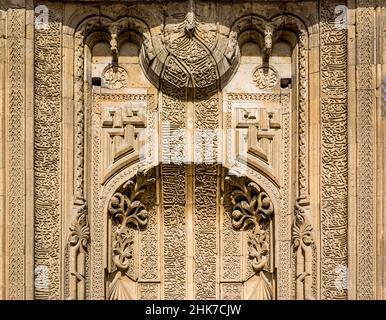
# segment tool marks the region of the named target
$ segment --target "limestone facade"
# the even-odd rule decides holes
[[[385,217],[386,212],[386,0],[352,0],[266,1],[260,0],[218,1],[57,1],[11,0],[0,2],[0,299],[299,299],[384,299],[386,295]]]

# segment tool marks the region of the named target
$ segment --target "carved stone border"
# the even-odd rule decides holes
[[[382,52],[380,52],[382,68],[381,74],[383,86],[379,98],[381,108],[378,107],[378,126],[377,131],[379,141],[377,145],[381,147],[377,150],[378,158],[378,168],[377,176],[383,178],[379,178],[377,184],[378,188],[377,193],[378,197],[383,200],[377,200],[378,221],[382,224],[378,228],[378,235],[383,234],[386,234],[385,216],[386,200],[386,148],[385,144],[386,140],[386,135],[385,131],[386,125],[386,0],[383,0],[383,7],[380,11],[380,18],[382,27],[381,42],[382,46],[380,46]],[[377,244],[382,241],[379,247],[383,253],[378,261],[377,260],[379,267],[377,271],[378,273],[378,277],[377,281],[378,285],[377,299],[386,299],[385,280],[386,256],[385,251],[386,245],[385,238],[382,239],[378,236]]]
[[[59,299],[61,295],[61,225],[61,145],[62,139],[61,135],[62,93],[62,67],[61,63],[62,53],[62,27],[60,5],[50,5],[49,29],[35,29],[35,57],[34,61],[35,71],[35,101],[34,118],[35,122],[34,149],[35,207],[35,250],[34,254],[35,272],[35,299]]]
[[[357,138],[358,142],[357,151],[357,157],[358,161],[357,170],[357,197],[357,222],[358,226],[357,237],[357,299],[375,299],[376,267],[376,204],[375,200],[376,182],[376,173],[375,175],[376,163],[375,159],[376,127],[375,123],[376,115],[376,97],[375,93],[376,81],[375,56],[376,45],[375,38],[376,25],[375,12],[375,0],[357,0],[357,64],[357,115],[358,119]]]
[[[217,164],[221,151],[221,141],[218,137],[216,132],[220,126],[220,116],[219,93],[217,92],[208,98],[200,97],[197,93],[194,102],[194,136],[195,152],[194,156],[197,162],[204,160],[205,164],[196,164],[194,167],[194,177],[191,183],[193,187],[193,211],[190,215],[194,221],[193,224],[193,251],[195,255],[194,259],[193,292],[194,292],[193,299],[214,299],[218,298],[219,288],[218,280],[216,276],[219,269],[219,255],[213,256],[212,253],[218,251],[218,221],[219,211],[217,203],[219,202],[219,185],[218,178],[220,174],[219,166]],[[210,145],[205,138],[214,136],[210,134],[216,134]],[[211,151],[212,155],[207,156],[207,150]],[[189,244],[189,235],[186,236]],[[203,141],[206,145],[201,145]]]
[[[385,218],[384,214],[386,206],[386,147],[381,147],[385,146],[386,138],[386,63],[386,0],[383,0],[383,7],[380,11],[380,17],[383,35],[380,36],[382,45],[380,54],[382,67],[381,75],[383,83],[382,82],[383,87],[382,93],[379,98],[381,107],[379,118],[378,120],[379,126],[377,130],[380,143],[377,144],[381,146],[378,150],[378,171],[377,173],[378,177],[383,177],[378,179],[378,187],[377,194],[379,198],[384,200],[379,200],[377,205],[378,211],[378,221],[383,222],[379,228],[377,241],[382,241],[380,234],[386,234]],[[386,257],[385,250],[386,244],[384,240],[380,247],[383,253],[379,262],[378,262],[381,267],[378,268],[378,292],[377,299],[386,299],[384,270],[386,266]]]
[[[348,236],[348,139],[347,128],[348,124],[347,113],[347,95],[348,91],[347,80],[347,30],[335,28],[335,6],[340,5],[345,5],[345,1],[333,1],[321,0],[320,5],[320,68],[321,72],[320,85],[321,156],[320,226],[321,238],[321,299],[347,299],[347,290],[344,285],[337,285],[337,273],[348,268],[348,248],[347,244]]]
[[[275,215],[278,223],[278,232],[279,236],[277,240],[280,244],[274,248],[278,251],[278,257],[279,261],[276,264],[279,268],[277,279],[277,289],[278,299],[291,299],[291,222],[290,217],[291,211],[291,204],[289,188],[291,184],[290,180],[290,169],[286,164],[290,164],[290,152],[283,152],[284,157],[283,160],[285,173],[284,174],[288,179],[284,181],[283,190],[280,194],[276,186],[271,182],[268,183],[269,187],[264,186],[265,190],[273,192],[279,204],[274,207],[280,208]],[[290,94],[273,94],[257,93],[251,94],[245,93],[227,93],[227,115],[225,127],[228,129],[232,127],[232,110],[234,101],[262,101],[280,103],[283,108],[283,146],[286,150],[290,150],[290,120],[288,116],[290,108],[289,104],[290,98]],[[242,166],[241,170],[245,171],[259,177],[261,177],[256,182],[260,184],[263,176],[265,181],[269,181],[266,177],[252,169]],[[227,137],[226,141],[227,147],[227,155],[226,164],[229,160],[229,147],[232,143],[231,137]]]
[[[102,169],[100,161],[101,147],[100,135],[101,127],[101,117],[100,102],[106,101],[114,96],[110,94],[95,94],[91,116],[90,116],[93,135],[91,140],[92,160],[93,173],[91,179],[91,186],[92,201],[90,204],[91,226],[91,239],[93,239],[91,245],[90,268],[90,297],[93,299],[105,299],[105,288],[104,269],[106,265],[106,261],[105,257],[107,250],[106,226],[107,216],[106,207],[109,199],[115,190],[127,180],[133,177],[137,171],[151,166],[155,151],[152,147],[154,144],[153,140],[157,114],[156,109],[155,94],[133,94],[130,93],[114,95],[116,102],[120,101],[124,102],[134,100],[147,101],[146,109],[147,121],[148,146],[146,159],[127,168],[114,175],[107,182],[103,187],[100,175]]]
[[[23,142],[25,138],[24,116],[25,108],[25,35],[25,9],[9,9],[8,18],[8,57],[9,61],[8,78],[8,127],[8,170],[9,174],[8,187],[8,244],[8,255],[9,259],[8,276],[8,299],[24,299],[25,254],[24,250],[25,242],[25,200],[24,196],[25,192],[25,151]]]

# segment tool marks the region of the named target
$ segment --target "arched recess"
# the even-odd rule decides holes
[[[98,237],[104,238],[103,232],[98,227],[103,227],[103,223],[98,225],[99,190],[104,175],[109,176],[110,172],[116,170],[125,163],[138,163],[141,157],[142,131],[146,130],[148,97],[148,89],[152,87],[140,69],[140,59],[148,59],[152,44],[146,24],[139,19],[127,17],[114,21],[106,17],[94,16],[86,19],[79,24],[74,33],[74,89],[74,184],[73,209],[75,216],[70,228],[68,280],[66,295],[71,299],[85,299],[87,294],[90,298],[104,298],[104,288],[103,269],[99,268],[104,260],[103,254],[98,250],[99,241]],[[134,82],[142,89],[133,90]],[[90,236],[97,241],[90,243]],[[111,128],[107,136],[102,135]]]
[[[155,199],[156,195],[154,186],[156,179],[140,172],[119,187],[111,198],[108,205],[108,213],[109,217],[108,222],[107,267],[107,279],[106,298],[113,300],[129,300],[138,299],[139,293],[142,298],[149,298],[149,296],[144,296],[144,291],[153,298],[158,298],[160,293],[154,292],[148,288],[152,283],[147,282],[138,284],[138,279],[142,280],[143,270],[148,262],[148,259],[143,259],[143,251],[138,250],[144,242],[149,254],[156,256],[158,249],[156,246],[157,239],[146,239],[146,229],[154,229],[158,219]],[[150,265],[150,268],[155,267]]]
[[[278,213],[279,193],[270,181],[252,171],[248,172],[242,177],[231,175],[227,169],[217,165],[211,166],[200,165],[201,175],[190,182],[188,165],[161,165],[139,171],[127,168],[107,182],[104,188],[102,203],[107,223],[107,240],[104,248],[106,252],[106,298],[115,300],[176,298],[183,299],[200,296],[209,298],[267,300],[276,298],[276,294],[274,245],[275,241],[274,222],[274,215]],[[198,206],[206,206],[206,216],[218,216],[213,225],[211,219],[207,219],[201,228],[205,229],[206,237],[188,243],[188,231],[200,236],[200,228],[189,229],[189,216],[190,204],[186,190],[190,188],[188,183],[193,183],[192,190],[203,189],[207,192],[193,192],[191,202]],[[195,262],[190,260],[186,244],[194,247],[194,255],[203,268],[198,268]],[[215,233],[217,241],[209,242],[211,232]],[[197,219],[201,219],[199,209],[193,213]],[[192,293],[187,291],[190,281],[193,281]],[[210,199],[212,206],[208,207],[206,199]],[[220,251],[222,260],[218,260],[220,256],[215,253]],[[216,269],[210,270],[212,262]],[[208,254],[202,261],[202,254]],[[270,194],[264,191],[270,189]],[[189,265],[194,271],[189,271]]]
[[[241,50],[240,66],[230,82],[224,89],[224,100],[227,105],[227,113],[224,117],[229,132],[234,132],[229,135],[227,166],[241,172],[252,169],[267,177],[279,187],[281,196],[280,207],[280,215],[277,219],[277,245],[276,249],[278,266],[277,281],[279,299],[313,299],[316,295],[317,278],[316,271],[316,253],[311,223],[309,179],[309,74],[309,44],[310,34],[305,24],[297,17],[290,15],[280,15],[269,20],[255,15],[238,18],[231,28],[230,36],[237,40]]]
[[[221,100],[221,92],[211,90],[209,95],[193,90],[193,98],[187,94],[188,84],[176,91],[168,85],[163,86],[159,102],[160,118],[156,117],[156,95],[146,83],[142,89],[131,88],[129,66],[135,59],[136,68],[140,64],[149,77],[145,64],[156,61],[151,39],[144,23],[131,17],[112,22],[109,18],[95,17],[85,20],[75,33],[74,88],[75,112],[75,148],[74,207],[77,217],[72,227],[70,278],[70,298],[84,298],[84,291],[90,292],[90,297],[100,299],[111,297],[139,298],[144,297],[173,299],[244,298],[290,298],[293,287],[290,282],[298,278],[296,289],[297,298],[309,298],[312,285],[309,280],[317,277],[309,258],[312,241],[302,242],[311,232],[307,221],[308,167],[307,117],[308,107],[308,34],[304,26],[293,17],[278,17],[270,21],[253,16],[237,20],[226,40],[224,57],[238,63],[240,45],[245,52],[254,52],[253,46],[258,45],[256,58],[260,64],[254,71],[254,89],[246,92],[231,92]],[[164,257],[152,266],[162,269],[163,275],[149,271],[150,278],[139,278],[133,273],[124,282],[111,263],[112,227],[108,219],[107,206],[114,192],[124,193],[123,184],[138,171],[155,166],[162,222],[156,231],[169,239],[159,252]],[[270,242],[270,264],[254,268],[248,249],[250,230],[232,230],[232,205],[228,196],[228,210],[221,204],[226,195],[225,176],[234,174],[251,179],[244,182],[244,187],[253,182],[257,184],[255,195],[266,192],[274,202],[275,214],[272,218],[270,239],[275,238],[275,242]],[[248,103],[271,104],[260,126],[263,131],[258,144],[253,143],[252,157],[222,159],[223,154],[233,154],[233,109],[242,95]],[[246,123],[253,134],[260,134],[249,123],[258,119],[256,115],[248,114]],[[227,236],[232,237],[236,246],[216,255],[225,246]],[[280,142],[288,161],[280,157],[279,149],[274,147],[273,140]],[[135,289],[113,291],[116,282]],[[139,137],[144,130],[148,147],[142,149]],[[299,184],[291,175],[294,170],[301,171]],[[299,148],[289,142],[291,136],[298,136]],[[292,251],[297,254],[296,274],[292,275],[287,271],[296,269]],[[156,143],[158,131],[163,144],[159,151]],[[299,197],[292,220],[294,197]],[[187,52],[168,56],[180,59]],[[274,271],[279,259],[281,268],[276,275]],[[277,59],[277,67],[271,68],[272,59]],[[151,254],[141,256],[153,262]],[[255,85],[262,79],[264,83],[261,88]],[[281,175],[281,164],[287,172]],[[138,239],[145,234],[138,231]],[[206,55],[212,55],[207,46]],[[291,222],[294,230],[291,240]],[[214,151],[207,158],[208,150]],[[220,88],[216,79],[215,88]],[[176,265],[169,261],[179,261]]]

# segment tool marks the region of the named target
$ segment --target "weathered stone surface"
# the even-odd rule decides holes
[[[0,2],[0,299],[300,299],[384,299],[386,295],[385,215],[386,197],[386,103],[386,1],[352,0],[266,1],[260,0],[226,1],[40,1],[35,7],[32,0]]]

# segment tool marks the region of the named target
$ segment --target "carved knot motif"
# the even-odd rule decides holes
[[[110,89],[120,89],[127,86],[128,84],[128,75],[126,71],[123,67],[114,65],[107,67],[107,68],[104,72],[102,77],[105,88],[106,87]]]
[[[109,202],[108,211],[116,228],[114,235],[113,248],[113,260],[118,270],[125,272],[129,268],[130,260],[132,257],[132,249],[133,241],[130,235],[129,228],[142,228],[146,226],[148,222],[148,212],[141,199],[148,185],[154,183],[155,179],[153,178],[148,178],[143,172],[137,175],[135,180],[128,180],[123,186],[121,192],[116,192]]]
[[[254,71],[252,76],[252,80],[259,89],[271,89],[277,86],[278,82],[278,72],[274,69],[271,67],[266,67],[260,66],[262,67],[259,67]]]
[[[245,178],[235,178],[227,177],[226,180],[233,186],[233,190],[230,195],[233,206],[233,211],[231,216],[232,220],[232,224],[235,229],[248,229],[248,247],[249,257],[252,261],[252,266],[255,272],[259,272],[263,270],[268,271],[270,248],[270,225],[274,210],[271,200],[267,193],[260,188],[255,182],[247,182]]]

